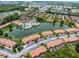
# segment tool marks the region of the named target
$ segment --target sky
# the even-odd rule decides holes
[[[79,0],[0,0],[1,1],[79,1]]]

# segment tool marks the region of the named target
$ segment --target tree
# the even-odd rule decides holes
[[[17,53],[17,51],[15,47],[12,48],[14,53]]]
[[[56,24],[56,20],[54,18],[53,23],[54,26]]]
[[[17,49],[19,51],[20,51],[24,48],[22,46],[18,46]]]
[[[0,28],[0,35],[3,35],[3,32]]]
[[[3,49],[4,49],[4,46],[2,45],[0,45],[0,48]]]
[[[36,20],[39,22],[43,22],[45,20],[43,18],[37,17],[36,16]]]
[[[9,31],[10,31],[14,30],[12,29],[12,25],[9,25]]]
[[[63,27],[64,22],[63,19],[60,23],[60,26]]]
[[[52,58],[53,53],[49,50],[51,49],[48,49],[46,53],[44,55],[45,58]]]
[[[3,19],[2,24],[4,24],[11,21],[16,20],[20,18],[20,15],[18,13],[14,13],[14,14],[7,16]]]
[[[31,58],[30,52],[28,52],[25,56],[25,57],[30,58]]]
[[[16,41],[16,46],[15,44],[14,49],[18,50],[16,51],[21,51],[23,49],[22,44],[22,40],[21,39]]]
[[[70,27],[71,27],[75,26],[74,22],[70,21],[68,23],[69,28]]]
[[[22,43],[22,39],[18,39],[20,40],[16,40],[16,44],[18,45],[21,45]]]
[[[78,54],[79,52],[79,42],[78,42],[75,47],[75,50]]]
[[[3,35],[6,37],[8,37],[8,34],[6,33]]]

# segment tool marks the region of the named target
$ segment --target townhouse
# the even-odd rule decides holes
[[[79,31],[77,28],[68,28],[70,29],[65,29],[66,33],[70,33],[71,34],[75,33]]]
[[[62,44],[63,43],[62,39],[57,39],[46,43],[47,48],[50,48],[58,46]]]
[[[34,50],[30,51],[30,54],[32,58],[35,57],[39,56],[41,54],[47,51],[46,47],[45,46],[41,46],[39,47]]]
[[[37,57],[46,52],[48,49],[58,47],[64,44],[65,43],[70,43],[74,42],[79,41],[79,38],[77,37],[68,37],[70,38],[59,39],[55,39],[57,40],[50,41],[45,44],[47,46],[42,45],[39,47],[31,51],[30,50],[30,55],[32,58]]]
[[[75,23],[76,26],[79,30],[79,23]]]
[[[35,34],[31,35],[22,39],[22,43],[24,44],[29,43],[36,40],[40,39],[42,37],[38,34]]]
[[[79,41],[79,38],[77,37],[70,37],[68,38],[64,38],[64,43],[70,43],[74,42]]]
[[[53,31],[57,34],[64,34],[66,32],[62,29],[58,29],[60,30],[55,30]]]
[[[54,33],[61,35],[66,34],[68,34],[66,33],[72,34],[79,31],[78,30],[77,28],[71,28],[69,29],[64,29],[66,30],[61,29],[52,31],[45,31],[40,34],[42,35],[38,34],[34,34],[29,36],[22,39],[22,43],[24,44],[29,43],[33,41],[35,41],[42,38],[43,37],[48,37],[46,38],[51,37],[55,34]]]
[[[49,37],[53,35],[53,32],[51,31],[45,31],[40,34],[45,37]]]
[[[0,45],[1,45],[12,48],[15,44],[16,46],[16,42],[9,39],[4,38],[0,38]]]

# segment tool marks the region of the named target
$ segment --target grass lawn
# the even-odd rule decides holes
[[[69,44],[65,44],[62,48],[55,50],[57,51],[52,50],[54,51],[50,51],[50,49],[41,56],[44,58],[79,58],[79,52],[78,54],[75,50],[75,45],[71,43]]]

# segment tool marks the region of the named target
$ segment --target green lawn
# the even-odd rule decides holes
[[[6,27],[2,29],[4,32],[9,32],[9,26]],[[14,24],[10,24],[14,30],[15,27],[16,29],[16,25]]]
[[[73,44],[65,44],[64,47],[61,48],[56,50],[57,51],[54,50],[50,51],[50,49],[41,56],[44,58],[79,58],[79,52],[78,54],[75,50],[75,45]]]

